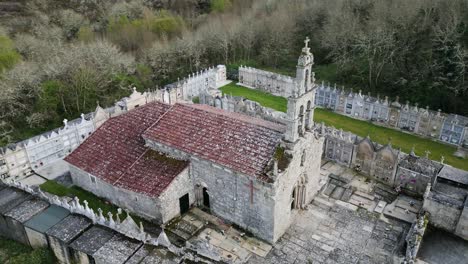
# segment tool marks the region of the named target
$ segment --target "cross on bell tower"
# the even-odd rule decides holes
[[[310,40],[309,37],[306,37],[305,41],[304,39],[305,47],[306,48],[308,48],[308,44]]]

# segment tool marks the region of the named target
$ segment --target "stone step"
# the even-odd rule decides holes
[[[313,201],[312,204],[317,206],[323,209],[329,209],[335,204],[332,202],[327,200],[327,199],[320,196],[316,196]]]
[[[356,195],[372,201],[372,199],[373,201],[375,197],[372,195],[370,195],[366,193],[360,191],[356,191],[355,193],[354,191],[354,195]]]
[[[338,200],[334,202],[336,203],[334,204],[336,204],[345,208],[352,211],[357,211],[358,207],[359,206],[356,206],[350,203],[341,201],[342,200]]]
[[[343,194],[341,198],[342,201],[348,202],[353,194],[354,191],[353,188],[347,188]]]
[[[336,187],[337,186],[331,183],[329,183],[323,193],[324,195],[329,196],[330,196],[333,191],[334,191]]]

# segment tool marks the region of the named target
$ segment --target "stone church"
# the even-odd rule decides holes
[[[159,102],[152,102],[106,121],[83,143],[65,159],[70,165],[71,176],[75,184],[141,216],[159,223],[166,223],[194,206],[203,207],[218,217],[242,227],[260,238],[272,243],[279,239],[289,226],[298,212],[306,207],[320,189],[320,163],[324,139],[312,131],[314,110],[315,82],[312,71],[313,57],[306,42],[298,61],[296,78],[288,99],[286,124],[280,124],[208,106],[178,103],[171,105]]]

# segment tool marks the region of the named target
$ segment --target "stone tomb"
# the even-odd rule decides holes
[[[5,221],[7,225],[8,233],[8,237],[17,241],[24,244],[29,245],[29,242],[24,225],[25,221],[26,222],[36,215],[40,213],[44,210],[49,207],[49,203],[41,199],[33,198],[25,201],[5,214]]]
[[[143,244],[142,242],[129,238],[121,234],[117,234],[113,237],[98,250],[94,255],[95,263],[98,264],[122,264],[126,262],[132,255],[138,251],[138,250]]]
[[[166,249],[158,247],[151,251],[140,263],[141,264],[152,264],[156,263],[161,264],[175,264],[180,263],[180,259],[177,258],[177,256]]]
[[[96,252],[110,240],[116,233],[116,232],[108,228],[101,226],[94,226],[89,229],[73,242],[70,245],[72,260],[76,263],[88,264],[89,263],[95,263],[95,257]]]
[[[9,237],[9,231],[4,217],[7,212],[16,207],[23,202],[31,198],[32,196],[20,190],[15,189],[11,188],[5,188],[0,191],[0,235],[3,235]]]
[[[70,214],[69,211],[61,207],[55,205],[51,205],[51,206],[42,212],[36,215],[26,222],[24,226],[27,234],[30,246],[34,248],[47,247],[48,243],[46,232]]]
[[[49,229],[46,233],[49,243],[50,247],[54,253],[57,259],[61,263],[72,263],[71,256],[68,246],[71,243],[84,232],[92,225],[91,221],[87,218],[81,215],[71,214],[65,218],[53,227]]]

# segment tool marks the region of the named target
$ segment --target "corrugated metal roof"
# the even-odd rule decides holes
[[[55,205],[51,205],[50,207],[39,214],[35,216],[25,223],[25,226],[41,233],[44,233],[63,219],[71,213],[69,211],[61,207]]]

